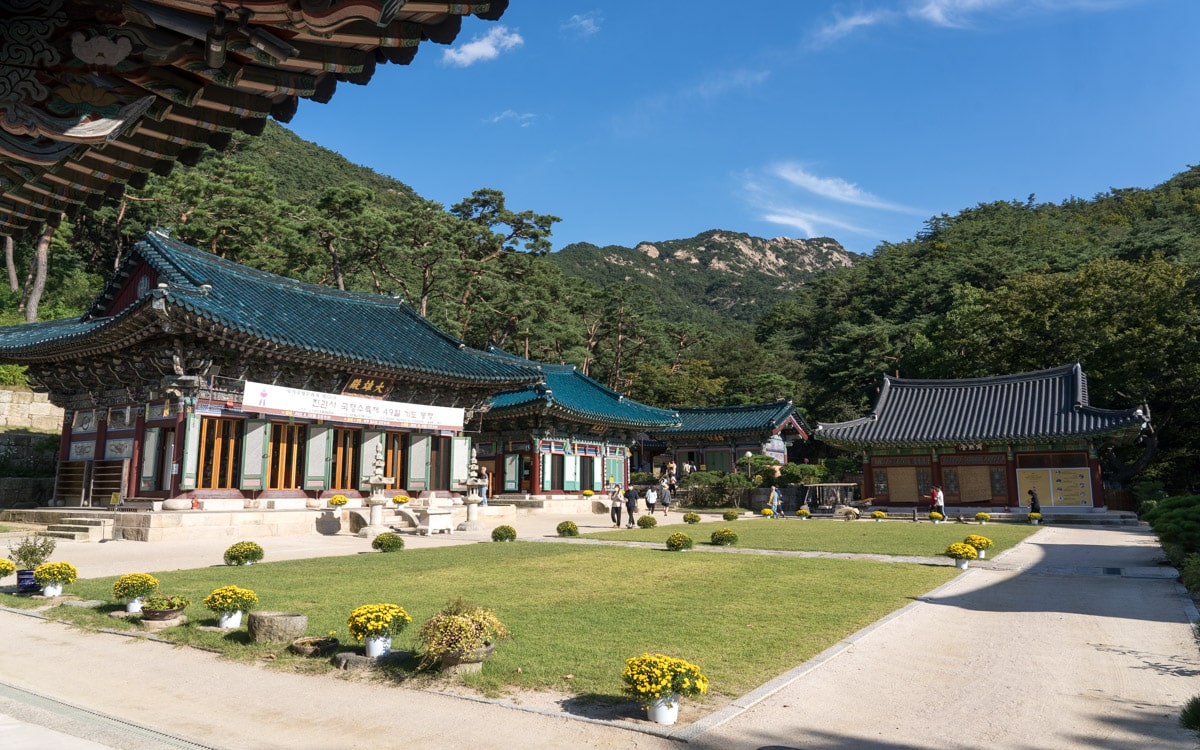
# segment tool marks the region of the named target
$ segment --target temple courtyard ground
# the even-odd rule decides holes
[[[806,664],[780,664],[781,676],[716,711],[685,704],[680,724],[669,728],[648,723],[636,709],[613,717],[565,710],[558,695],[517,695],[495,700],[380,685],[365,679],[291,673],[224,660],[208,652],[129,636],[84,632],[16,610],[0,608],[0,747],[75,750],[86,748],[678,748],[1017,748],[1196,748],[1197,738],[1177,723],[1181,706],[1200,691],[1200,653],[1191,626],[1200,616],[1163,558],[1155,538],[1144,527],[1048,526],[1012,550],[973,565],[954,580],[858,633],[854,633]],[[209,566],[219,561],[229,539],[180,542],[61,542],[58,554],[93,576]],[[354,536],[314,536],[261,539],[269,560],[366,553],[370,544]],[[529,515],[514,520],[521,539],[552,541],[560,515]],[[485,542],[490,530],[429,537],[406,536],[407,547]],[[576,519],[584,533],[609,528],[605,516]],[[804,637],[783,622],[771,638]],[[923,564],[950,564],[950,560],[923,560]]]

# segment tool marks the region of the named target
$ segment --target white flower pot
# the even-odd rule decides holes
[[[679,703],[680,699],[677,694],[672,694],[666,697],[657,699],[647,707],[647,712],[649,720],[659,724],[672,725],[677,722],[679,709]]]
[[[126,613],[141,613],[143,605],[143,597],[137,597],[132,599],[126,603]]]
[[[48,597],[56,597],[61,595],[63,591],[63,584],[60,582],[52,582],[44,585],[42,591],[43,596]]]
[[[969,565],[969,560],[964,558],[959,559],[955,559],[955,564],[958,569],[963,570],[967,569]]]
[[[235,629],[241,627],[243,613],[240,609],[236,611],[221,613],[219,616],[219,627],[223,629]]]
[[[986,553],[987,555],[986,549],[978,549],[977,551],[978,559],[982,560],[986,558]]]
[[[389,655],[391,651],[391,634],[379,636],[369,636],[364,639],[365,656],[372,658],[377,658]]]

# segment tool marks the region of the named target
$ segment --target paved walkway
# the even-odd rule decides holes
[[[668,747],[727,748],[1196,748],[1196,739],[1178,725],[1178,709],[1200,690],[1200,654],[1189,623],[1200,618],[1169,569],[1157,564],[1161,551],[1145,529],[1049,526],[1009,552],[972,567],[953,581],[713,714],[683,717],[691,722],[668,729],[629,719],[607,722],[581,720],[552,709],[383,687],[365,680],[283,673],[219,659],[213,654],[140,639],[79,631],[9,611],[0,611],[0,747],[81,748],[455,748]],[[218,564],[228,540],[169,543],[63,543],[72,561],[93,576]],[[366,552],[369,543],[349,536],[266,539],[263,543],[271,560]],[[550,538],[562,516],[519,516],[514,523],[522,539]],[[405,539],[411,548],[488,539],[488,531]],[[609,528],[604,517],[577,520],[584,531]]]

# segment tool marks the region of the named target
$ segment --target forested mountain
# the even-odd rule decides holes
[[[855,256],[830,237],[802,240],[781,237],[767,240],[740,233],[712,230],[688,239],[639,244],[636,248],[616,246],[598,247],[588,243],[574,243],[549,256],[567,275],[606,284],[640,281],[655,296],[666,317],[698,320],[717,332],[748,330],[761,318],[766,310],[803,285],[816,272],[853,263]]]
[[[999,201],[932,218],[915,238],[881,245],[871,256],[851,257],[834,240],[765,240],[723,230],[630,248],[577,245],[549,254],[555,216],[509,208],[500,189],[480,188],[450,208],[425,200],[399,181],[373,173],[270,123],[263,137],[235,139],[225,152],[208,152],[195,168],[180,167],[94,210],[82,210],[45,237],[48,252],[38,256],[36,236],[16,237],[9,284],[0,294],[0,323],[21,322],[41,257],[48,270],[39,319],[77,314],[91,301],[121,256],[149,227],[170,226],[177,238],[240,262],[328,286],[400,296],[430,320],[476,347],[490,342],[536,360],[577,364],[584,372],[642,402],[663,406],[734,404],[792,398],[811,423],[862,416],[873,402],[883,373],[915,378],[967,377],[1028,371],[1080,361],[1089,376],[1092,403],[1102,407],[1150,406],[1158,452],[1139,476],[1192,490],[1200,447],[1200,208],[1200,168],[1190,169],[1151,189],[1129,188],[1063,202]],[[1109,456],[1118,477],[1127,478],[1139,469],[1133,453]]]

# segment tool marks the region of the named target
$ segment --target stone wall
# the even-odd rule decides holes
[[[9,477],[0,479],[0,509],[37,507],[48,505],[53,495],[55,478],[29,477]]]
[[[47,433],[61,433],[64,411],[50,403],[46,394],[10,388],[0,387],[0,433],[16,431],[23,431]]]

